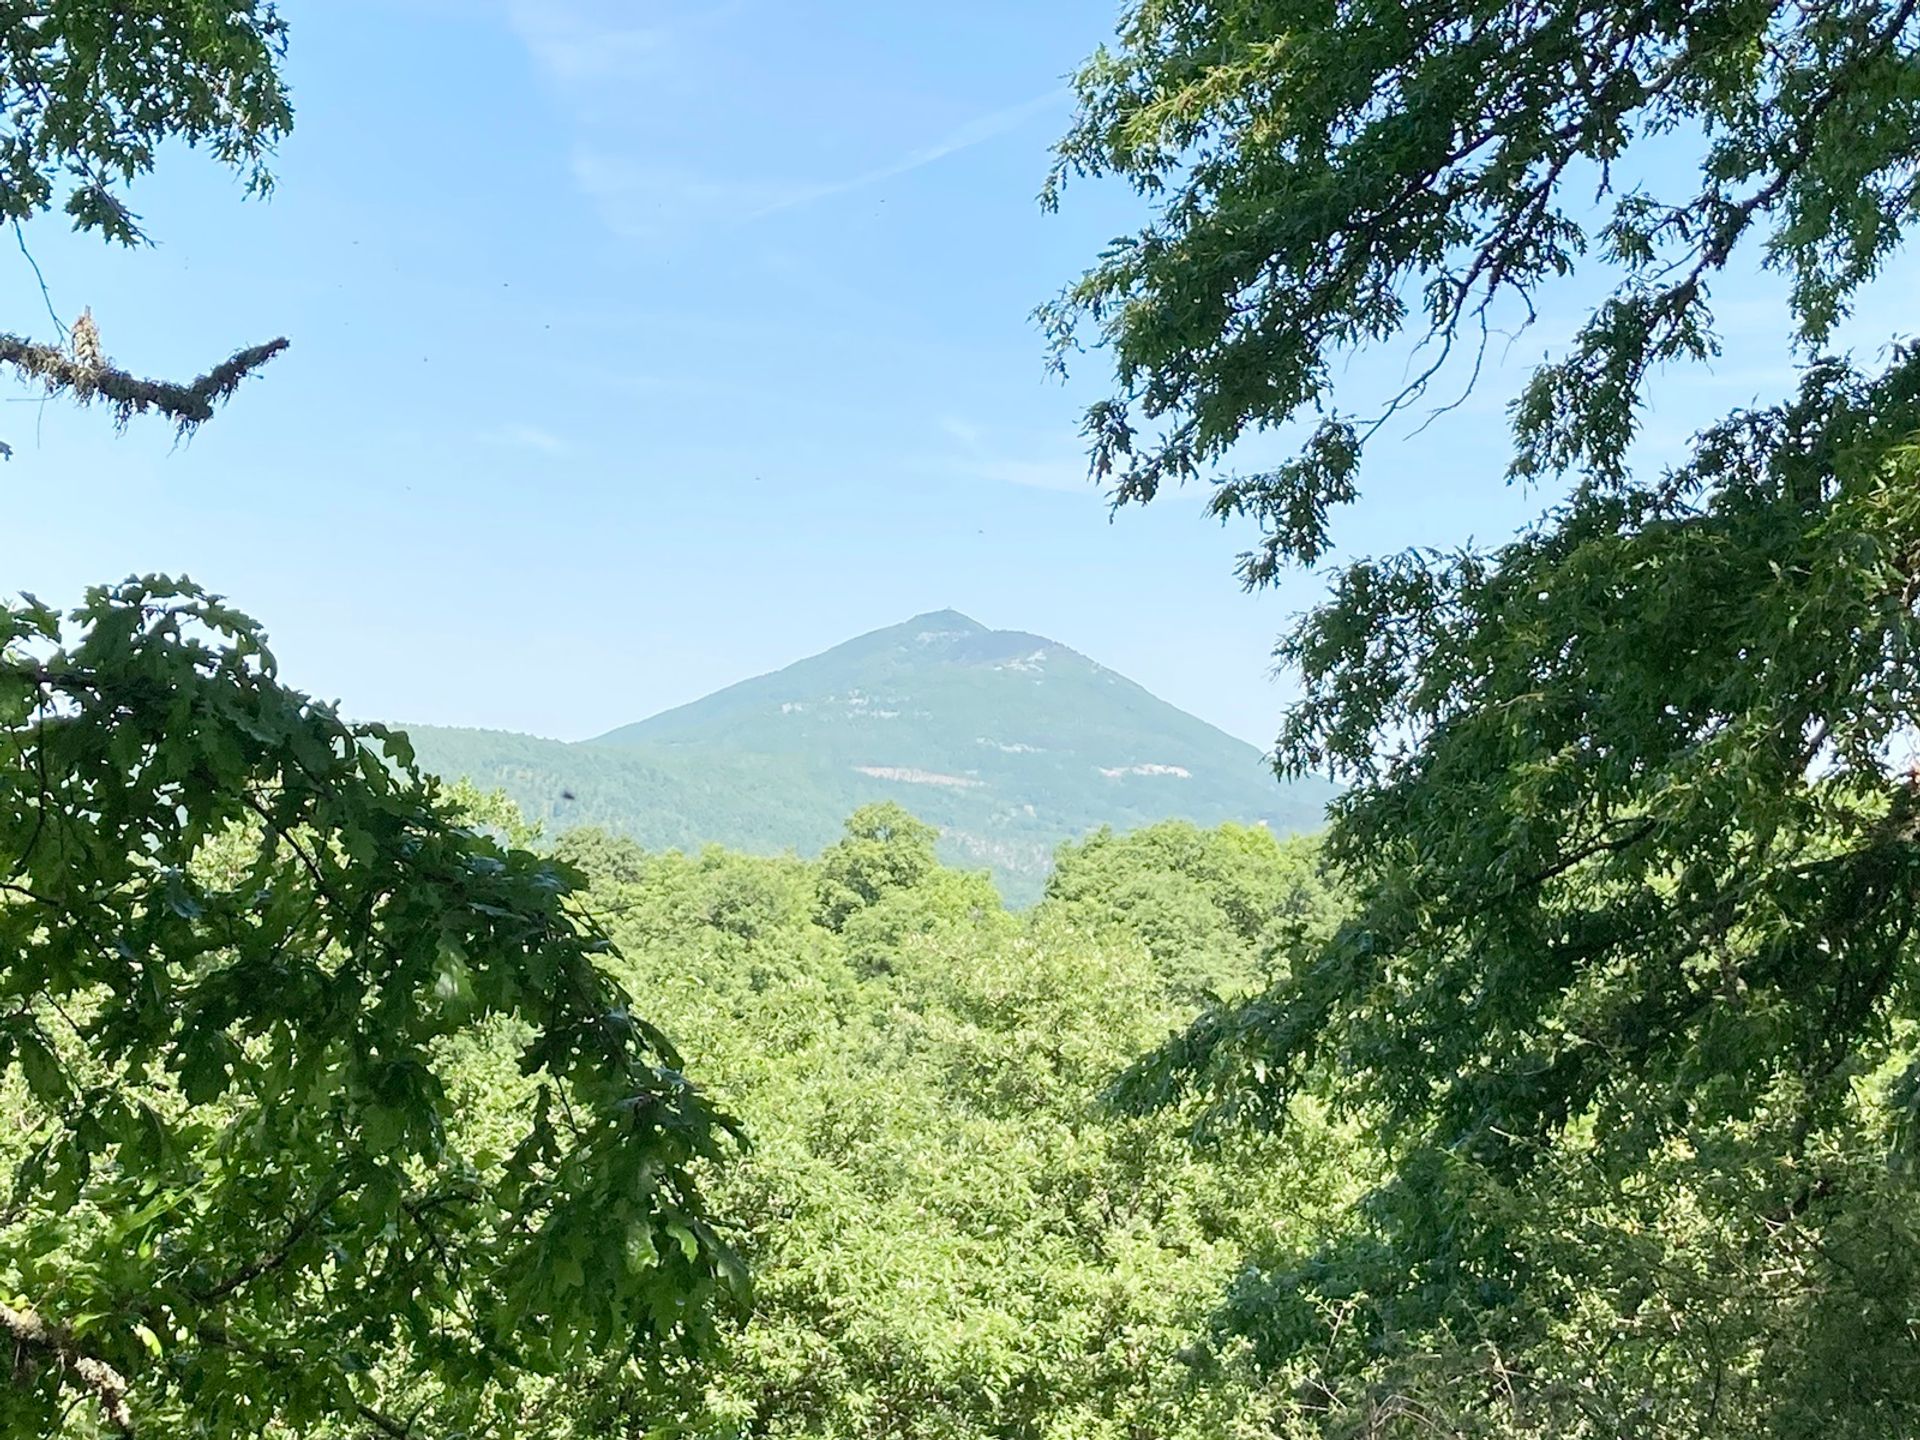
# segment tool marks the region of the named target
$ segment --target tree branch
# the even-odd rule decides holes
[[[408,1425],[364,1403],[358,1403],[355,1408],[360,1417],[381,1434],[395,1440],[416,1440],[415,1433]]]
[[[107,399],[122,422],[134,414],[156,411],[175,421],[184,431],[211,418],[215,406],[230,396],[246,378],[288,347],[289,341],[282,337],[240,351],[187,385],[139,378],[107,361],[86,359],[61,347],[30,342],[15,335],[0,333],[0,364],[11,365],[27,379],[43,385],[50,395],[71,392],[82,404],[98,396]]]
[[[345,1192],[345,1182],[336,1181],[325,1189],[313,1205],[294,1222],[284,1240],[274,1251],[239,1268],[196,1297],[201,1303],[209,1305],[217,1304],[238,1289],[264,1274],[282,1267],[290,1257],[292,1250]]]
[[[20,1311],[0,1302],[0,1329],[10,1335],[18,1346],[47,1353],[96,1397],[105,1418],[121,1434],[131,1436],[134,1432],[132,1414],[126,1399],[129,1386],[125,1378],[109,1365],[78,1350],[71,1337],[30,1310]]]

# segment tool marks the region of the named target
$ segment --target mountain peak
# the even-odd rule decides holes
[[[915,616],[905,623],[905,627],[977,633],[986,633],[988,628],[959,611],[947,608]]]
[[[603,823],[655,846],[719,843],[812,853],[834,840],[847,813],[876,799],[897,799],[943,832],[943,854],[960,864],[990,866],[1010,897],[1037,900],[1056,845],[1104,825],[1123,829],[1173,816],[1208,825],[1231,819],[1291,830],[1317,825],[1329,792],[1318,785],[1277,786],[1258,750],[1167,704],[1119,674],[1042,635],[990,628],[951,608],[927,612],[576,746],[448,734],[422,751],[429,769],[506,786],[536,819],[555,824]]]

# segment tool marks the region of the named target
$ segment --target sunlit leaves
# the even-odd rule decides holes
[[[704,1059],[703,1071],[754,1135],[754,1152],[715,1180],[716,1202],[745,1222],[757,1307],[719,1364],[697,1373],[568,1389],[583,1434],[618,1433],[637,1416],[696,1437],[912,1435],[947,1440],[1030,1434],[1087,1440],[1142,1433],[1177,1440],[1269,1434],[1287,1400],[1247,1375],[1240,1342],[1212,1334],[1208,1316],[1249,1247],[1302,1237],[1311,1217],[1340,1212],[1365,1175],[1351,1135],[1321,1123],[1199,1154],[1185,1144],[1186,1116],[1119,1117],[1101,1102],[1114,1071],[1190,1012],[1196,989],[1243,985],[1279,921],[1309,918],[1329,897],[1306,849],[1253,829],[1159,826],[1070,848],[1048,899],[1025,916],[1004,912],[980,880],[933,864],[924,827],[893,806],[854,815],[846,838],[815,863],[726,853],[648,855],[604,836],[569,836],[561,848],[595,877],[587,903],[606,916],[630,984]],[[868,897],[827,924],[817,900],[855,893]]]
[[[46,610],[28,605],[0,617],[0,951],[0,1056],[23,1087],[1,1264],[54,1324],[86,1323],[87,1352],[130,1376],[137,1414],[191,1413],[196,1434],[255,1434],[270,1416],[296,1426],[407,1398],[410,1412],[458,1427],[511,1392],[516,1373],[689,1342],[732,1268],[689,1176],[724,1126],[682,1077],[679,1059],[604,970],[605,939],[569,900],[575,873],[523,850],[500,848],[407,767],[404,744],[378,727],[357,727],[281,684],[257,626],[191,585],[156,578],[92,592],[66,633]],[[483,1077],[492,1103],[476,1115],[460,1096]],[[0,1433],[48,1433],[44,1408]],[[45,1405],[61,1404],[59,1373],[39,1377]],[[658,1258],[634,1267],[636,1243]]]

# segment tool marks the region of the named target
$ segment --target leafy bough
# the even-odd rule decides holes
[[[342,1421],[400,1434],[472,1433],[487,1420],[510,1424],[531,1380],[591,1356],[652,1358],[698,1345],[716,1298],[739,1290],[739,1265],[706,1218],[695,1175],[733,1128],[694,1091],[668,1041],[640,1017],[600,962],[609,943],[571,900],[571,870],[477,834],[415,769],[403,735],[353,723],[281,684],[257,626],[191,585],[156,577],[92,591],[70,623],[33,601],[0,612],[0,1084],[18,1127],[0,1143],[14,1180],[0,1223],[0,1280],[19,1384],[0,1392],[0,1435],[59,1434],[77,1395],[111,1426],[235,1435]]]

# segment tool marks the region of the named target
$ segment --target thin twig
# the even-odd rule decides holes
[[[60,319],[51,300],[49,288],[37,261],[27,247],[21,225],[16,218],[12,226],[21,253],[34,272],[49,315],[56,329],[64,339],[68,333],[68,327]]]

